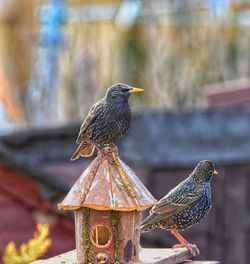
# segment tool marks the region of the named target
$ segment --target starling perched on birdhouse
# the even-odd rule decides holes
[[[144,89],[134,88],[122,83],[118,83],[110,87],[107,92],[105,97],[93,105],[90,110],[82,125],[78,136],[76,142],[79,146],[73,155],[72,154],[71,160],[75,160],[81,156],[87,157],[92,155],[94,150],[95,146],[100,149],[106,147],[120,139],[126,135],[130,127],[131,119],[131,115],[128,100],[131,93],[142,92]]]
[[[212,205],[211,198],[211,190],[210,181],[213,174],[218,174],[213,163],[207,160],[200,161],[190,176],[182,182],[154,205],[148,217],[141,223],[141,231],[142,233],[150,231],[155,228],[161,228],[170,230],[180,243],[180,246],[188,247],[195,255],[199,253],[197,247],[188,243],[178,232],[179,231],[190,227],[198,223],[203,219],[210,209]]]
[[[64,200],[58,207],[67,210],[75,210],[75,227],[77,258],[78,262],[87,264],[91,263],[95,264],[132,263],[139,263],[139,247],[141,211],[153,205],[155,201],[151,194],[147,190],[129,167],[117,157],[112,148],[106,149],[107,156],[100,153],[97,157],[83,173],[68,194]]]

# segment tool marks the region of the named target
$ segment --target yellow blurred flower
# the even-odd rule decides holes
[[[6,248],[5,252],[3,256],[3,260],[4,264],[28,264],[45,254],[48,248],[51,244],[51,240],[48,238],[49,232],[49,226],[46,224],[38,224],[37,226],[37,230],[34,235],[34,238],[30,239],[27,243],[24,243],[21,245],[19,251],[16,247],[14,242],[10,242],[6,247]]]

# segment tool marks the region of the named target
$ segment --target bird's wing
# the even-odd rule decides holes
[[[190,183],[185,183],[181,185],[179,185],[164,197],[156,203],[154,207],[152,208],[151,213],[170,215],[177,213],[184,210],[188,207],[190,206],[200,199],[203,193],[203,190],[202,186],[198,185],[194,185]]]
[[[86,130],[89,126],[96,118],[101,109],[103,104],[101,99],[101,101],[99,101],[91,107],[91,108],[88,114],[82,124],[80,128],[80,131],[77,138],[76,143],[79,144],[81,143],[83,138],[84,138],[84,134]]]

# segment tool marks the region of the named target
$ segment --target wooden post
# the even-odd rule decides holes
[[[191,256],[188,250],[186,249],[180,249],[177,251],[175,251],[171,249],[162,249],[155,248],[151,249],[141,249],[140,256],[140,263],[143,264],[176,264],[180,263],[185,264],[220,264],[220,262],[218,261],[190,261]],[[52,258],[51,259],[36,261],[31,264],[76,264],[76,250],[72,251],[68,252]]]

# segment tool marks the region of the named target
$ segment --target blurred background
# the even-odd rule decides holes
[[[132,86],[144,88],[145,92],[130,99],[134,120],[130,135],[119,143],[120,155],[132,168],[155,197],[159,199],[186,177],[200,159],[210,159],[214,161],[220,174],[213,179],[213,209],[202,223],[183,233],[187,240],[198,245],[202,253],[197,259],[219,260],[228,264],[238,263],[245,264],[250,262],[250,111],[250,0],[245,0],[61,0],[0,0],[0,204],[0,254],[2,255],[8,242],[15,241],[17,246],[31,238],[37,223],[50,223],[52,243],[46,257],[57,255],[74,248],[74,229],[73,214],[57,211],[57,206],[92,159],[83,159],[71,163],[69,159],[75,147],[75,140],[81,123],[92,104],[104,96],[107,87],[116,82],[124,82]],[[142,236],[143,246],[169,247],[176,242],[169,233],[157,230]]]

